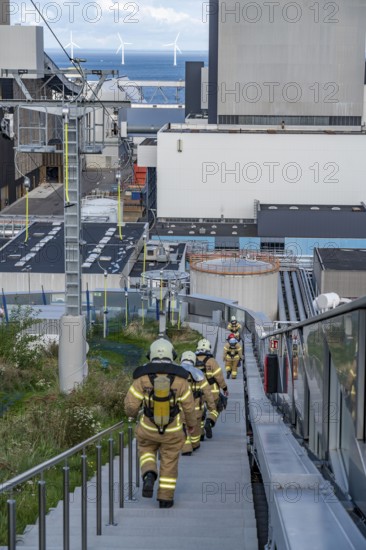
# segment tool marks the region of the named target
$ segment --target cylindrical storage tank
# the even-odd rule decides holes
[[[316,298],[316,302],[320,310],[333,308],[338,306],[340,302],[340,298],[339,295],[333,292],[334,293],[325,293],[320,295]]]
[[[240,251],[240,253],[223,253],[191,257],[191,293],[203,294],[237,301],[239,306],[256,311],[264,312],[272,321],[277,318],[277,298],[279,262],[269,255]]]
[[[100,222],[106,222],[117,223],[118,219],[118,204],[116,200],[104,198],[95,198],[82,201],[81,216],[84,221],[88,218],[100,218]]]

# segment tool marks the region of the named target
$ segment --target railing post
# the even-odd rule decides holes
[[[46,483],[43,479],[38,482],[38,498],[39,520],[39,550],[46,550]]]
[[[69,521],[70,517],[69,494],[69,475],[70,469],[68,466],[64,466],[63,469],[63,550],[69,550],[70,546],[70,523]]]
[[[132,427],[130,422],[129,421],[128,432],[128,497],[129,501],[133,501],[133,496],[132,477],[132,467],[133,469],[132,460]]]
[[[122,508],[124,507],[124,432],[119,432],[119,507]]]
[[[109,439],[109,525],[115,525],[114,520],[114,469],[113,471],[114,466],[113,461],[114,463],[114,441],[112,436]]]
[[[135,463],[136,469],[136,487],[139,488],[140,486],[140,476],[139,459],[138,446],[137,437],[135,440],[135,455],[136,465]]]
[[[8,550],[16,550],[16,501],[12,499],[7,500],[8,522]]]
[[[96,535],[99,536],[102,534],[102,448],[100,442],[96,447]]]
[[[81,457],[81,472],[82,476],[81,499],[82,499],[81,506],[81,550],[87,550],[87,457],[84,453]]]

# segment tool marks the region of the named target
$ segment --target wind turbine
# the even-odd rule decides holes
[[[81,49],[80,48],[77,44],[73,42],[72,35],[72,31],[70,31],[70,43],[65,46],[66,48],[70,47],[70,53],[71,59],[74,59],[74,47]]]
[[[124,42],[120,34],[118,32],[118,36],[120,41],[120,45],[117,50],[116,53],[117,54],[121,48],[121,56],[122,54],[121,64],[124,65],[125,63],[125,46],[128,45],[132,45],[132,43],[130,43]]]
[[[169,44],[165,44],[164,46],[166,47],[169,46],[173,46],[174,48],[174,61],[173,65],[176,66],[177,66],[177,51],[180,53],[182,53],[177,43],[179,38],[180,32],[179,32],[174,42]]]

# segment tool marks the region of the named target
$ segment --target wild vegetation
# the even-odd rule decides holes
[[[31,309],[19,307],[13,314],[9,323],[0,325],[0,484],[5,481],[56,455],[124,418],[123,402],[130,383],[133,368],[146,361],[144,356],[158,332],[157,322],[145,320],[144,325],[138,320],[132,321],[126,328],[116,324],[106,340],[100,338],[100,327],[96,326],[90,340],[90,352],[88,358],[89,374],[85,382],[68,395],[59,392],[57,363],[58,347],[54,345],[46,349],[28,330],[36,324],[34,313]],[[35,478],[15,490],[11,497],[17,501],[17,520],[18,532],[22,531],[26,525],[34,522],[37,515],[37,479]],[[194,349],[201,334],[188,328],[177,329],[173,327],[167,330],[179,356],[186,349]],[[48,483],[47,500],[48,507],[55,506],[62,497],[62,464],[47,471],[44,477]],[[6,501],[10,495],[0,495],[0,544],[6,544]],[[71,470],[71,490],[80,483],[80,459],[75,457],[68,462]],[[89,474],[93,474],[95,461],[89,459]]]

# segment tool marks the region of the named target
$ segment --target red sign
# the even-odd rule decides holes
[[[277,340],[271,340],[270,343],[270,349],[274,349],[277,350],[278,348],[279,341]]]

